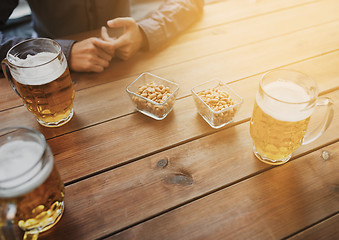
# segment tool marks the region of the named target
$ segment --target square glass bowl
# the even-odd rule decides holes
[[[220,80],[212,80],[199,85],[192,88],[192,95],[197,109],[199,113],[208,124],[213,128],[217,129],[222,127],[232,122],[242,103],[243,99],[237,94],[226,84]],[[203,97],[205,100],[204,102]],[[227,101],[230,100],[231,102]],[[205,103],[208,102],[209,104]],[[210,92],[207,91],[210,90]],[[214,108],[211,107],[214,106]]]
[[[132,102],[135,106],[136,110],[152,118],[157,120],[161,120],[165,118],[171,111],[175,102],[179,87],[178,84],[152,74],[148,73],[142,73],[139,77],[128,86],[127,85],[126,91],[129,95]]]

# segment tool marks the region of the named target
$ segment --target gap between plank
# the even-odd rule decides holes
[[[148,217],[140,221],[136,222],[118,230],[111,233],[96,239],[102,240],[131,228],[143,223],[172,211],[176,209],[184,206],[211,195],[223,190],[227,188],[240,183],[251,178],[259,175],[279,166],[280,165],[271,165],[263,169],[234,181],[207,192],[198,196],[194,197],[191,199],[183,202],[158,213]],[[294,161],[302,157],[320,149],[324,147],[329,146],[338,142],[339,138],[338,139],[322,145],[298,155],[294,156],[290,161]],[[315,225],[337,214],[339,212],[335,212],[337,213],[332,214],[327,217],[316,222],[304,228],[299,231],[292,234],[282,239],[286,239]]]
[[[292,238],[290,237],[294,237],[294,236],[307,230],[323,222],[330,219],[330,218],[335,217],[338,213],[339,215],[339,211],[336,212],[324,218],[319,220],[314,223],[303,228],[298,231],[291,234],[283,238],[282,239],[282,240],[286,240]]]
[[[244,47],[248,45],[255,44],[260,42],[269,40],[295,33],[301,31],[302,31],[315,27],[334,22],[338,21],[339,19],[335,19],[337,20],[326,21],[328,22],[313,25],[293,31],[276,36],[274,36],[251,42],[223,50],[218,52],[210,53],[209,54],[186,60],[183,62],[174,63],[164,66],[159,67],[157,68],[147,70],[150,71],[155,71],[172,66],[183,63],[210,56],[224,52],[230,51]],[[283,66],[287,66],[293,64],[311,59],[320,56],[328,54],[339,50],[339,49],[333,49],[333,50],[320,54],[291,63]],[[112,82],[107,82],[99,84],[98,84],[94,86],[81,88],[75,91],[78,92],[91,88],[107,84],[109,84]],[[119,78],[118,78],[114,81],[121,81],[125,79],[125,78],[129,78],[134,76],[138,76],[140,74],[135,74],[127,75],[123,77]],[[2,112],[20,107],[24,106],[25,105],[21,104],[6,109],[0,110],[0,112]],[[216,26],[223,25],[225,24],[217,24],[219,25],[214,25]],[[185,96],[178,98],[179,99],[183,97]],[[253,75],[254,76],[258,74]],[[237,79],[240,80],[242,79]]]

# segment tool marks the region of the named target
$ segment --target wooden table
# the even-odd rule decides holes
[[[66,185],[65,212],[60,222],[52,230],[40,235],[41,239],[280,239],[339,239],[339,19],[339,0],[333,0],[256,0],[229,0],[225,1],[211,1],[206,5],[203,19],[186,32],[159,51],[138,54],[127,62],[113,60],[109,68],[102,73],[75,73],[71,75],[76,82],[75,117],[66,125],[59,128],[49,128],[41,127],[10,88],[5,78],[0,81],[0,117],[1,127],[20,125],[32,127],[42,132],[48,140],[54,154],[56,164]],[[274,68],[294,69],[306,73],[318,83],[321,95],[332,98],[335,103],[335,113],[333,121],[327,132],[313,143],[300,147],[287,164],[275,167],[260,162],[252,153],[252,143],[249,133],[249,124],[259,80],[263,73]],[[229,83],[234,90],[244,98],[244,102],[233,123],[219,130],[212,129],[197,113],[190,91],[193,86],[214,78],[219,78]],[[178,83],[180,87],[178,98],[171,113],[163,121],[157,121],[135,111],[125,91],[126,87],[143,72],[150,72]],[[320,113],[310,123],[310,129],[320,120]],[[322,158],[322,151],[330,152],[330,159]],[[76,36],[80,39],[97,33],[86,33]]]

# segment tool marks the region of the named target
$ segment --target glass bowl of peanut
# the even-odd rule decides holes
[[[161,120],[165,118],[171,111],[175,102],[179,87],[178,84],[157,76],[150,73],[142,73],[137,79],[127,86],[126,91],[135,106],[136,110],[152,118],[157,120]]]
[[[211,127],[216,129],[224,126],[232,122],[236,113],[237,113],[243,101],[243,99],[237,94],[226,84],[222,81],[217,79],[209,81],[197,86],[193,87],[191,91],[198,112],[203,118]]]

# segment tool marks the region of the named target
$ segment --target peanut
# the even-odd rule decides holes
[[[153,82],[150,82],[145,85],[139,86],[137,92],[135,93],[152,101],[159,104],[153,104],[135,96],[131,98],[136,105],[136,106],[139,110],[146,111],[150,113],[159,117],[162,117],[166,112],[170,110],[174,102],[175,98],[176,97],[172,97],[172,99],[169,99],[168,102],[163,105],[157,105],[164,103],[167,99],[172,93],[172,92],[170,88],[163,85],[158,85]]]
[[[153,101],[158,102],[156,103],[161,103],[165,101],[171,93],[171,91],[169,87],[165,87],[164,85],[157,85],[153,82],[151,82],[144,85],[138,87],[138,91],[135,93],[137,94]]]
[[[229,108],[235,104],[230,96],[227,92],[222,90],[219,85],[213,88],[201,91],[197,93],[198,97],[207,104],[205,105],[199,101],[195,99],[196,104],[199,111],[201,115],[205,116],[205,118],[209,119],[210,123],[215,126],[222,125],[222,124],[230,122],[233,118],[237,109]],[[206,106],[206,105],[214,111],[211,116],[209,109]],[[222,110],[227,109],[226,112]]]

